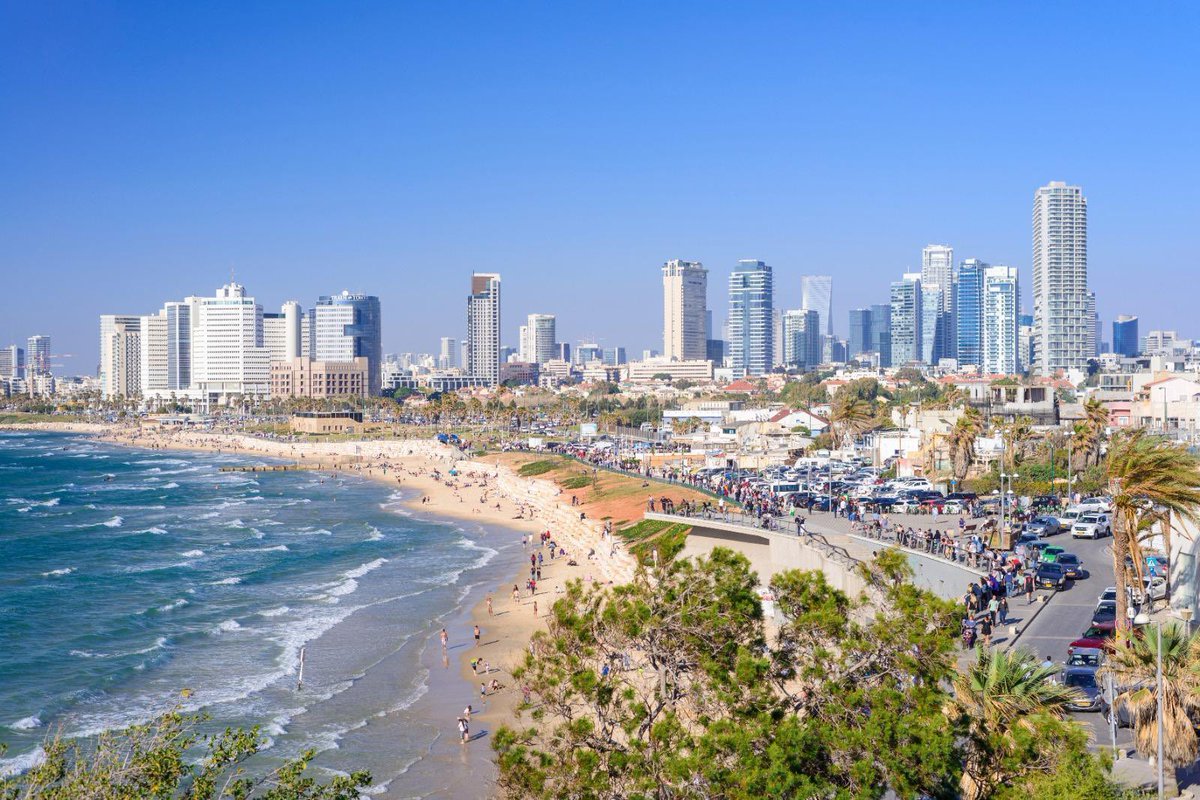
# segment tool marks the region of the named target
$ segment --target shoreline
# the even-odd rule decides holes
[[[420,758],[453,758],[446,748],[461,748],[461,762],[473,781],[454,787],[455,796],[490,796],[496,778],[489,738],[500,725],[514,723],[513,711],[522,696],[511,675],[566,580],[621,582],[631,580],[635,569],[633,557],[603,536],[599,521],[578,519],[574,510],[557,501],[562,492],[553,482],[521,477],[503,465],[472,459],[453,448],[430,440],[298,443],[259,439],[241,434],[178,432],[148,434],[130,426],[40,423],[0,426],[0,430],[60,432],[89,436],[115,444],[143,449],[226,453],[291,460],[334,475],[357,475],[403,493],[402,505],[419,520],[475,522],[487,535],[504,531],[512,536],[510,547],[516,547],[517,535],[528,537],[516,570],[507,567],[470,584],[461,609],[446,609],[450,647],[443,652],[435,626],[422,651],[421,661],[429,670],[426,702],[440,735]],[[542,578],[533,597],[526,587],[529,556],[542,553]],[[456,718],[471,704],[470,741],[465,747],[457,742]],[[548,530],[569,558],[550,558],[537,535]],[[435,677],[439,671],[454,675],[458,690]],[[405,796],[394,780],[381,797]],[[480,692],[480,682],[488,684],[497,680],[499,690]],[[480,627],[480,643],[473,642],[472,626]],[[438,696],[441,691],[463,699],[459,702]],[[476,673],[470,662],[477,658],[484,663]],[[458,670],[449,670],[451,656],[457,656]],[[589,549],[597,553],[592,561],[584,557]],[[580,566],[566,566],[572,556]]]

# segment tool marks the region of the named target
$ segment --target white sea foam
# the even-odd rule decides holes
[[[241,625],[234,619],[222,621],[213,632],[215,634],[235,631],[240,629]]]
[[[170,489],[179,488],[179,483],[172,481],[165,484],[159,488],[166,489]]]
[[[252,534],[254,539],[261,539],[265,537],[265,533],[260,530],[256,528],[251,528]]]
[[[188,551],[182,552],[180,555],[186,558],[196,558],[200,557],[204,555],[204,550],[194,549]]]
[[[159,535],[166,534],[167,530],[161,527],[154,526],[149,528],[136,531],[136,533],[143,534],[154,534]]]
[[[234,576],[217,581],[210,585],[235,585],[241,582],[241,577]]]
[[[158,608],[159,612],[168,612],[184,606],[188,604],[188,600],[181,598]]]
[[[287,613],[291,610],[288,606],[282,606],[258,612],[260,616],[267,617],[273,617],[280,616]]]
[[[0,760],[0,778],[22,774],[38,766],[45,760],[46,753],[39,745],[34,751],[18,756]]]
[[[344,577],[349,578],[356,578],[361,577],[377,569],[389,561],[385,558],[379,558],[344,573]]]
[[[75,572],[75,567],[66,567],[41,573],[43,577],[47,577],[64,576]]]
[[[384,537],[383,533],[375,526],[367,524],[367,528],[371,532],[366,541],[381,541]]]
[[[14,730],[30,730],[35,729],[41,726],[42,722],[37,715],[31,715],[9,724],[8,727]]]
[[[118,515],[100,524],[109,528],[117,528],[122,526],[124,518]]]
[[[239,528],[246,527],[244,521],[239,518],[233,520],[222,523],[222,527],[233,528]]]

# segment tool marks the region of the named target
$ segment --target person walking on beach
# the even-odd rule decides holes
[[[440,638],[441,644],[443,649],[446,649],[448,644],[448,634],[445,628],[443,627],[440,633]]]
[[[468,720],[465,718],[460,716],[457,721],[460,733],[460,743],[465,745],[467,743],[469,736],[469,729]]]
[[[537,618],[538,616],[538,604],[536,600],[534,600],[533,603],[533,609],[534,617]]]
[[[474,639],[476,648],[480,643],[480,629],[478,625],[474,625],[473,630]]]
[[[489,595],[486,601],[487,607],[487,611],[489,616],[493,616],[493,600],[491,595]]]

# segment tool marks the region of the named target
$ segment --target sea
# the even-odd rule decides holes
[[[0,431],[0,743],[8,746],[0,761],[0,775],[35,764],[47,735],[87,736],[149,720],[178,704],[211,715],[210,728],[259,725],[267,746],[250,767],[265,770],[312,747],[318,751],[315,768],[330,773],[368,768],[373,774],[371,793],[386,797],[487,797],[486,742],[467,757],[456,740],[455,713],[470,701],[473,687],[460,677],[456,655],[443,656],[436,638],[443,625],[451,632],[452,650],[469,639],[469,609],[492,587],[515,573],[522,558],[519,535],[509,530],[415,515],[404,506],[404,490],[349,474],[304,471],[222,472],[221,467],[273,462],[243,455],[134,449],[71,434]]]

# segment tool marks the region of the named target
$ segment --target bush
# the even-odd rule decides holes
[[[586,488],[592,485],[593,480],[591,477],[581,475],[569,478],[561,482],[562,487],[569,490],[574,490]]]
[[[551,460],[539,460],[523,465],[517,470],[518,474],[524,477],[532,477],[546,473],[555,469],[559,466],[558,462]]]

